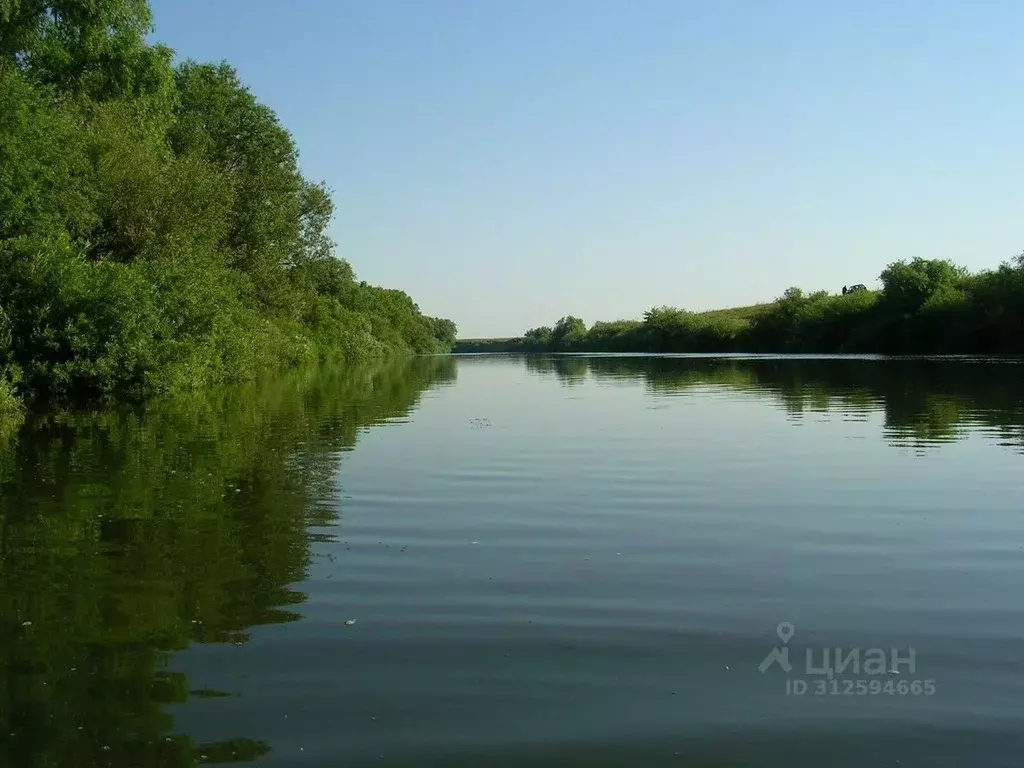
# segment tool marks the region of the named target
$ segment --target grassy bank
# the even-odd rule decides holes
[[[325,360],[351,361],[448,350],[456,335],[453,322],[424,316],[408,294],[358,282],[350,265],[337,257],[327,232],[334,210],[328,187],[300,174],[296,144],[272,110],[258,101],[228,64],[174,63],[172,49],[147,43],[151,12],[145,0],[104,0],[87,4],[44,1],[19,5],[0,20],[0,369],[9,372],[2,397],[10,404],[12,381],[21,395],[137,397],[160,391],[201,388],[227,381],[253,379],[260,371]]]
[[[595,323],[588,327],[581,318],[565,316],[554,325],[531,329],[517,339],[458,341],[453,349],[458,352],[516,351],[523,352],[702,352],[944,354],[1024,354],[1024,256],[993,269],[973,274],[949,261],[920,259],[892,263],[881,273],[882,290],[844,294],[808,293],[793,287],[773,303],[698,313],[670,307],[651,308],[642,319]]]

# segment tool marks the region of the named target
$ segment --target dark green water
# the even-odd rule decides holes
[[[429,358],[378,370],[296,375],[273,383],[150,406],[147,410],[33,415],[0,457],[0,766],[174,766],[231,762],[271,766],[1021,766],[1024,748],[1024,365],[1009,362],[783,358],[515,357]],[[836,649],[863,662],[828,677],[817,672]],[[791,669],[758,667],[777,648],[788,653]],[[887,653],[884,669],[868,668],[873,648]]]

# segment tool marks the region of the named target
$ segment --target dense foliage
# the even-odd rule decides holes
[[[628,352],[748,352],[934,354],[1024,354],[1024,256],[993,270],[974,274],[945,260],[917,259],[892,263],[881,273],[882,290],[834,294],[823,291],[807,294],[798,288],[790,288],[774,303],[741,309],[696,313],[669,307],[652,308],[638,321],[599,322],[588,328],[580,318],[564,317],[553,327],[534,328],[519,339],[458,343],[457,351]]]
[[[14,411],[14,389],[58,395],[80,393],[129,396],[253,377],[259,370],[321,359],[352,359],[447,350],[456,336],[452,322],[426,317],[406,294],[357,282],[348,263],[336,257],[327,230],[334,209],[327,188],[300,175],[295,142],[271,109],[259,103],[228,64],[174,63],[170,48],[146,43],[151,13],[145,0],[0,0],[0,413]]]

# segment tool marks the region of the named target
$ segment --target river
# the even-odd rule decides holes
[[[434,357],[366,368],[304,370],[265,382],[116,409],[31,412],[20,432],[0,448],[0,766],[183,766],[224,763],[269,766],[922,766],[1020,766],[1024,745],[1024,364],[1010,360],[843,357],[465,356]]]

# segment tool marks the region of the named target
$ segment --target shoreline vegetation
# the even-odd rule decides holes
[[[494,339],[463,339],[455,342],[454,353],[492,352],[541,353],[563,352],[798,353],[959,354],[1024,355],[1024,254],[991,270],[973,273],[947,260],[916,259],[891,263],[880,275],[882,289],[833,294],[826,291],[808,293],[792,287],[773,303],[697,313],[670,307],[655,307],[644,313],[643,319],[593,323],[589,328],[581,318],[566,315],[553,325],[531,329],[521,337]]]
[[[258,102],[229,64],[175,63],[172,49],[148,42],[152,14],[147,0],[45,0],[4,6],[0,14],[0,425],[18,421],[25,400],[85,398],[133,400],[164,392],[199,389],[317,362],[349,362],[449,351],[457,330],[449,319],[426,317],[407,294],[358,282],[349,263],[337,257],[328,232],[334,209],[327,186],[302,177],[295,142],[270,108]]]

